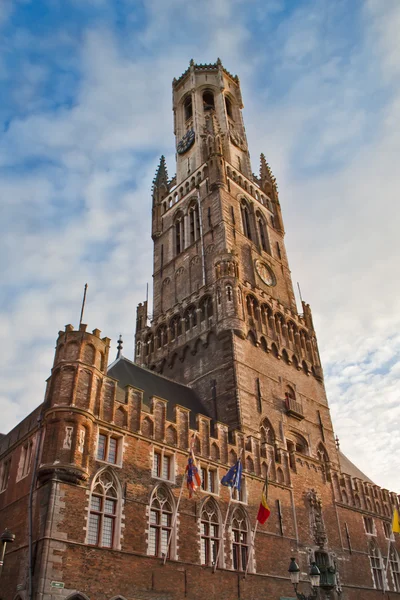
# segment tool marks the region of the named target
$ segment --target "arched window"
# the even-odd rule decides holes
[[[163,557],[167,551],[168,541],[172,531],[172,524],[173,506],[171,497],[169,491],[163,486],[157,486],[153,492],[150,503],[150,518],[148,544],[148,554],[154,556]],[[175,532],[173,532],[168,550],[168,557],[174,556],[175,552],[175,540],[174,538]]]
[[[187,332],[197,325],[197,311],[194,305],[190,307],[188,307],[186,311],[184,316],[185,322],[185,331]]]
[[[171,319],[170,326],[170,340],[172,341],[176,339],[177,337],[181,335],[182,330],[181,325],[181,319],[180,315],[176,315]]]
[[[89,507],[89,519],[87,539],[87,544],[110,548],[118,547],[117,532],[117,528],[119,519],[120,501],[120,487],[115,476],[108,468],[100,472],[93,481]]]
[[[264,219],[260,212],[257,212],[256,216],[259,235],[260,237],[260,242],[262,250],[268,253],[270,253],[270,247],[268,237],[266,224]]]
[[[230,302],[233,300],[232,287],[230,284],[227,284],[225,288],[226,290],[227,301]]]
[[[325,462],[329,462],[329,458],[326,450],[323,444],[320,442],[317,448],[317,456],[318,460],[325,463]]]
[[[233,115],[232,104],[230,100],[226,95],[225,97],[225,101],[226,111],[229,118],[233,120]]]
[[[184,217],[182,213],[179,213],[175,220],[175,250],[177,255],[183,251],[185,247],[185,242],[184,221]]]
[[[156,344],[157,348],[161,348],[166,345],[168,341],[167,330],[166,325],[161,325],[158,329],[156,335]]]
[[[193,97],[189,96],[185,99],[184,104],[184,108],[185,122],[193,116],[193,111],[192,98]]]
[[[383,574],[382,559],[380,551],[378,547],[375,542],[371,539],[369,546],[369,556],[373,578],[374,587],[377,589],[383,589]]]
[[[245,235],[249,240],[252,240],[251,223],[250,215],[250,211],[248,206],[246,202],[242,200],[241,207],[242,223],[244,236]]]
[[[275,436],[273,428],[269,420],[265,418],[262,422],[260,430],[261,432],[261,441],[262,443],[266,443],[272,445],[275,443]]]
[[[214,500],[210,498],[204,504],[201,513],[201,565],[213,566],[217,560],[221,531],[219,510]],[[222,561],[222,557],[220,554],[218,561],[220,564]]]
[[[237,508],[232,515],[232,544],[233,568],[238,571],[245,571],[247,566],[249,547],[249,531],[248,524],[245,513],[241,508]]]
[[[198,203],[190,205],[192,206],[189,209],[189,228],[190,244],[194,243],[194,242],[200,238],[200,225],[199,212]]]
[[[394,546],[391,545],[390,549],[389,560],[393,581],[395,587],[395,591],[400,592],[400,566],[398,554]]]
[[[201,317],[200,317],[202,322],[205,321],[207,322],[213,314],[213,306],[211,297],[207,296],[201,300],[200,305],[201,313]]]
[[[212,92],[208,90],[207,90],[203,92],[203,97],[202,95],[203,101],[203,105],[204,111],[214,110],[215,108],[214,96]]]

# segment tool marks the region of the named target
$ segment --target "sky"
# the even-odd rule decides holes
[[[393,0],[205,0],[198,3],[179,0],[3,0],[0,4],[0,341],[0,431],[6,432],[43,400],[45,381],[50,374],[58,331],[68,323],[78,326],[84,283],[89,283],[84,322],[112,339],[111,357],[113,361],[119,334],[123,335],[125,356],[132,359],[136,304],[145,298],[147,281],[151,286],[152,244],[150,235],[151,183],[161,154],[166,155],[170,177],[175,173],[171,91],[172,79],[185,71],[192,57],[197,63],[215,62],[219,56],[227,69],[240,77],[245,107],[243,111],[254,173],[258,171],[260,152],[264,152],[278,182],[286,233],[286,244],[294,283],[300,282],[303,297],[312,307],[334,427],[344,453],[378,485],[400,493],[398,470],[400,451],[400,282],[398,265],[400,253],[400,171],[398,163],[400,144],[400,2]]]

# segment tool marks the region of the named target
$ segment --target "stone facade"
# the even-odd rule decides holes
[[[83,325],[76,331],[70,324],[58,335],[54,362],[43,404],[8,434],[0,437],[0,530],[7,526],[16,534],[16,542],[8,547],[0,588],[1,600],[111,600],[209,598],[292,598],[294,594],[287,572],[291,556],[295,556],[301,567],[302,588],[308,593],[307,572],[314,559],[321,569],[321,598],[357,600],[380,599],[384,587],[391,598],[400,597],[399,539],[389,543],[391,515],[399,505],[399,497],[375,485],[342,455],[334,438],[311,310],[304,302],[302,315],[297,312],[284,242],[284,229],[276,182],[262,155],[259,176],[252,175],[243,120],[240,83],[217,62],[214,66],[193,64],[172,86],[177,144],[177,175],[170,180],[162,157],[153,186],[154,293],[152,318],[149,325],[147,302],[138,306],[134,364],[122,356],[107,368],[110,340]],[[184,475],[191,444],[202,474],[204,488],[189,498]],[[220,479],[239,457],[243,465],[243,489],[231,499]],[[270,519],[253,534],[261,493],[268,472]],[[391,559],[386,579],[386,559],[389,546]]]

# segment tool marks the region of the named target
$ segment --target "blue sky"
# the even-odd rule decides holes
[[[178,0],[3,0],[0,6],[0,123],[0,266],[1,272],[0,311],[1,359],[0,382],[1,431],[8,430],[43,399],[44,383],[50,372],[57,333],[67,322],[78,323],[83,284],[89,282],[86,319],[90,328],[98,327],[115,342],[122,332],[127,356],[132,357],[135,305],[144,298],[147,281],[151,280],[150,187],[160,155],[165,153],[171,177],[173,173],[174,143],[172,130],[171,81],[186,69],[190,60],[213,63],[219,56],[227,69],[240,77],[245,108],[244,116],[255,173],[260,152],[264,152],[278,180],[286,231],[286,241],[294,282],[300,281],[304,297],[313,307],[334,426],[344,452],[379,485],[400,492],[397,474],[400,445],[400,347],[399,218],[400,82],[400,5],[397,0],[297,0],[204,0],[201,4]]]

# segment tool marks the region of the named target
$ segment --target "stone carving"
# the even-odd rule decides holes
[[[326,530],[322,514],[322,502],[320,498],[315,490],[311,490],[307,495],[308,500],[310,505],[311,525],[313,532],[315,543],[322,549],[324,548],[327,541],[327,537]]]

